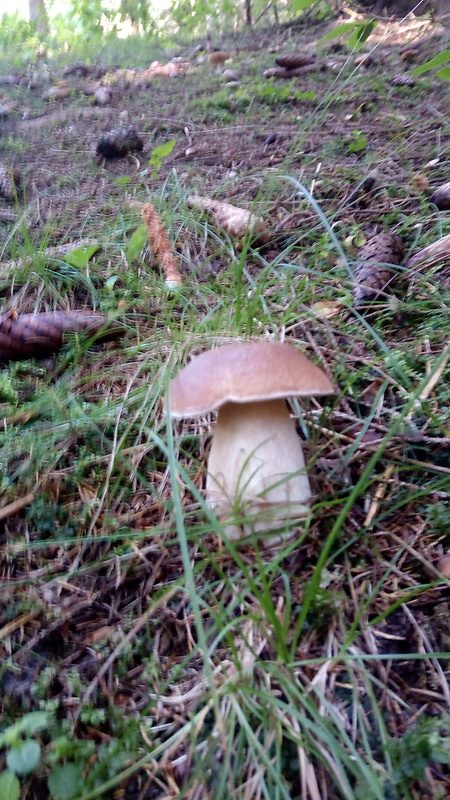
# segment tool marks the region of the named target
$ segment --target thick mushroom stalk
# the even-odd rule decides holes
[[[171,382],[170,411],[173,418],[202,415],[215,408],[219,410],[207,471],[206,500],[220,518],[230,539],[238,539],[253,533],[274,532],[272,536],[264,537],[264,544],[271,546],[290,536],[307,513],[311,494],[301,444],[284,398],[330,394],[335,390],[327,375],[301,352],[290,344],[277,342],[247,342],[226,345],[194,357]]]
[[[307,514],[311,493],[301,443],[284,400],[276,399],[239,404],[228,402],[220,408],[209,459],[206,487],[206,500],[225,524],[225,532],[230,539],[238,539],[253,533],[262,533],[292,526]]]

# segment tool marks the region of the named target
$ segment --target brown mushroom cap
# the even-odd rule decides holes
[[[220,407],[228,402],[242,403],[298,396],[324,395],[334,393],[333,385],[325,373],[308,359],[302,352],[289,344],[277,342],[249,342],[231,344],[207,351],[193,358],[189,363],[172,381],[170,399],[171,415],[175,418],[200,415]]]
[[[208,58],[210,65],[216,66],[224,63],[231,58],[231,54],[226,51],[214,51],[209,54]]]

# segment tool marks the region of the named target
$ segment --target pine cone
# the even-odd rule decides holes
[[[104,315],[87,311],[66,311],[44,312],[34,314],[24,314],[15,318],[11,315],[0,316],[0,360],[19,360],[35,357],[40,358],[45,357],[59,351],[65,341],[65,336],[67,332],[79,333],[84,332],[91,336],[98,334],[98,340],[104,341],[110,339],[115,338],[124,332],[121,323],[109,322]]]
[[[137,132],[134,126],[128,126],[115,129],[108,132],[97,142],[97,155],[109,159],[123,157],[133,150],[139,151],[143,151],[143,141]]]
[[[392,85],[397,87],[406,86],[411,87],[415,86],[415,79],[411,76],[407,74],[397,74],[392,80]]]
[[[4,163],[0,163],[0,196],[3,196],[5,199],[10,201],[15,199],[16,197],[20,182],[20,172],[15,168],[11,167]]]
[[[380,292],[385,290],[392,280],[394,270],[387,265],[399,265],[404,255],[404,244],[399,236],[389,233],[380,233],[371,238],[362,248],[358,255],[358,261],[354,267],[355,285],[353,289],[353,295],[356,305],[376,298]]]
[[[450,182],[446,182],[448,183],[443,184],[434,191],[430,198],[430,202],[434,204],[439,210],[450,210]]]
[[[315,55],[299,54],[287,54],[276,57],[275,61],[278,66],[288,69],[294,69],[308,65],[315,61]]]

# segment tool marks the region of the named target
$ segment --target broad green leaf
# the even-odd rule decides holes
[[[318,2],[318,0],[293,0],[292,5],[293,10],[296,12],[302,11],[306,9],[312,5]]]
[[[450,60],[450,50],[445,50],[434,57],[430,60],[412,70],[412,75],[417,76],[429,70],[439,66],[445,63]]]
[[[73,267],[80,269],[87,265],[90,259],[99,249],[99,245],[91,245],[77,248],[64,255],[63,260]]]
[[[83,787],[82,766],[68,763],[63,765],[57,765],[48,778],[48,787],[53,800],[71,800],[77,796],[82,790]]]
[[[348,40],[348,45],[352,50],[356,50],[360,49],[363,44],[367,39],[370,35],[377,24],[377,20],[373,20],[369,22],[358,26],[351,35]]]
[[[119,277],[118,275],[112,275],[106,280],[105,285],[106,288],[112,290]]]
[[[17,743],[22,735],[30,737],[34,735],[38,731],[42,730],[48,726],[49,716],[48,712],[37,711],[26,714],[18,721],[4,730],[0,736],[0,747],[10,746]]]
[[[133,260],[141,251],[146,241],[147,237],[147,230],[145,225],[140,225],[137,229],[132,236],[129,242],[126,255],[128,264],[130,264]]]
[[[159,161],[164,158],[170,155],[176,143],[176,140],[171,140],[157,147],[152,150],[149,162],[151,165],[154,161]]]
[[[126,185],[131,183],[131,179],[130,176],[125,175],[118,178],[115,181],[117,185]]]
[[[20,784],[18,779],[14,772],[10,770],[6,770],[0,773],[0,797],[4,800],[19,800],[20,794]]]
[[[38,742],[34,740],[25,740],[20,745],[12,747],[7,753],[6,758],[6,762],[9,769],[20,775],[27,775],[35,770],[39,763],[41,755],[41,748]]]
[[[441,79],[450,79],[450,66],[446,66],[438,71],[436,74],[437,77]]]
[[[354,31],[355,27],[360,27],[360,23],[356,22],[351,23],[344,23],[338,26],[328,33],[325,36],[318,40],[321,43],[340,36],[347,33]]]

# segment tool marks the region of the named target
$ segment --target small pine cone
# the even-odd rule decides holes
[[[430,202],[434,204],[439,210],[450,210],[450,182],[446,182],[448,183],[443,184],[434,191],[430,198]]]
[[[123,333],[123,327],[118,323],[109,321],[104,315],[87,311],[66,311],[44,312],[35,314],[11,315],[0,316],[0,360],[20,360],[34,357],[41,358],[58,352],[65,342],[65,336],[66,332],[79,333],[84,332],[91,336],[98,334],[98,340],[104,341],[119,336]]]
[[[0,195],[9,201],[14,200],[16,197],[20,182],[20,172],[15,168],[13,168],[4,163],[0,163]]]
[[[415,79],[411,76],[407,74],[397,74],[392,80],[392,85],[396,87],[400,87],[405,86],[411,87],[415,86]]]
[[[392,279],[394,270],[386,265],[398,266],[404,256],[404,244],[399,236],[389,233],[380,233],[371,238],[362,248],[358,255],[358,260],[354,267],[355,284],[353,290],[353,297],[357,305],[376,298],[380,292],[384,291]]]
[[[96,153],[100,156],[109,159],[124,157],[131,151],[143,151],[143,141],[137,132],[134,126],[128,126],[115,129],[108,132],[98,141]]]
[[[289,54],[277,56],[275,60],[277,65],[284,68],[289,69],[295,69],[312,63],[315,59],[314,55],[301,54],[293,54]]]

